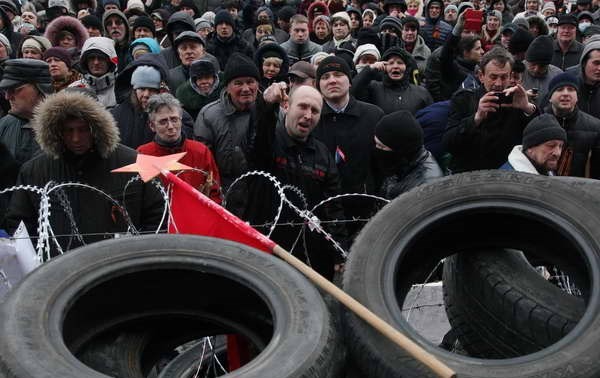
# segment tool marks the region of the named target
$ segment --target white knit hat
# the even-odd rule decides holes
[[[333,14],[333,16],[331,18],[331,24],[332,24],[337,20],[335,19],[340,19],[344,21],[348,26],[351,24],[351,19],[348,13],[344,11],[343,11]]]
[[[354,54],[354,56],[353,61],[355,65],[357,64],[361,56],[367,54],[375,56],[378,62],[381,58],[381,56],[379,51],[374,44],[364,44],[358,46]]]

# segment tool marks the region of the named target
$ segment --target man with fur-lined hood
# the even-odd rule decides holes
[[[42,152],[22,166],[17,179],[18,184],[42,187],[50,181],[83,183],[99,189],[114,198],[121,200],[130,220],[138,230],[155,230],[160,222],[164,206],[161,194],[153,184],[136,181],[130,182],[133,174],[114,174],[110,171],[135,162],[137,155],[135,151],[119,143],[119,131],[111,114],[100,104],[90,96],[80,92],[64,91],[50,96],[37,107],[32,122]],[[121,209],[91,190],[65,189],[76,225],[85,243],[101,240],[105,236],[89,236],[85,234],[108,235],[127,231],[128,227]],[[6,219],[7,229],[14,230],[22,219],[31,234],[36,232],[39,207],[39,195],[26,191],[17,191],[12,197]],[[63,207],[57,203],[52,206],[50,222],[56,235],[71,234],[72,230],[68,219],[62,211]],[[80,244],[78,238],[72,240],[58,239],[62,246],[73,248]],[[125,194],[124,189],[129,182]]]

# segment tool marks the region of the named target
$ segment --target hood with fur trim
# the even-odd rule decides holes
[[[52,46],[58,46],[58,34],[63,30],[67,30],[72,33],[75,37],[78,50],[82,49],[85,42],[89,37],[87,30],[79,20],[70,16],[60,16],[49,23],[47,27],[44,35],[52,44]]]
[[[115,9],[114,9],[107,11],[103,14],[102,19],[103,34],[109,37],[110,39],[110,37],[107,32],[106,27],[106,21],[110,16],[115,15],[119,17],[123,20],[125,26],[125,37],[123,43],[128,44],[130,39],[130,32],[129,23],[127,18],[124,13],[119,10]]]
[[[34,117],[31,123],[36,135],[36,140],[42,151],[56,159],[60,157],[65,151],[62,135],[62,128],[65,121],[70,118],[79,118],[85,120],[90,127],[94,143],[94,148],[102,158],[107,158],[117,147],[120,140],[118,127],[111,113],[105,109],[103,105],[88,95],[78,92],[61,91],[48,97],[35,108]]]

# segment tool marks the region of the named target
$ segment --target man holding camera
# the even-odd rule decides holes
[[[529,102],[525,89],[520,85],[509,87],[512,69],[514,62],[512,57],[505,49],[497,47],[485,54],[480,63],[481,70],[478,74],[482,85],[476,89],[467,89],[456,91],[451,100],[449,118],[443,141],[447,151],[452,155],[451,170],[456,173],[460,172],[485,169],[495,169],[502,165],[513,146],[520,143],[523,130],[532,116],[538,112],[535,105]]]

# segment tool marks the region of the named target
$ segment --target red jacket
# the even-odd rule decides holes
[[[153,141],[137,147],[138,152],[146,155],[161,156],[183,152],[188,152],[179,162],[196,169],[202,170],[206,173],[191,170],[183,172],[177,176],[206,195],[216,203],[221,204],[222,198],[220,187],[220,177],[216,163],[210,150],[202,143],[189,139],[185,139],[181,147],[169,148],[161,146]],[[212,177],[212,184],[207,182],[207,177]]]

